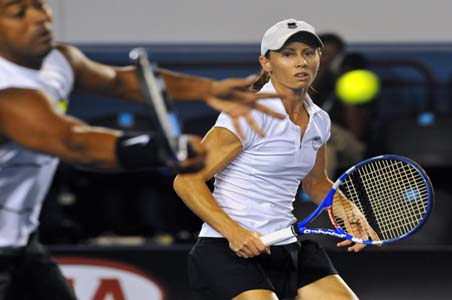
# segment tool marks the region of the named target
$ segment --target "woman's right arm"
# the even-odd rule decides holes
[[[264,252],[270,252],[261,242],[258,234],[245,229],[227,215],[218,204],[207,186],[206,182],[238,156],[242,150],[242,146],[240,141],[232,132],[227,129],[219,127],[214,127],[206,136],[202,142],[208,154],[205,168],[198,173],[188,174],[179,174],[174,181],[174,189],[187,206],[199,217],[224,236],[229,242],[230,248],[240,256],[246,258],[256,256]]]

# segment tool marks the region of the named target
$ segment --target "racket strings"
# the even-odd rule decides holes
[[[405,201],[394,201],[392,211],[385,210],[384,202],[375,201],[375,213],[380,215],[379,220],[389,220],[391,217],[392,223],[386,222],[381,222],[383,234],[388,233],[398,236],[403,235],[404,232],[410,231],[417,223],[411,214],[406,215],[405,213],[407,210],[404,204],[410,204],[410,202],[403,200]],[[404,185],[398,184],[397,186],[397,182],[385,182],[379,187],[374,185],[368,190],[371,192],[371,196],[377,193],[381,195],[383,199],[392,198],[391,192],[395,192],[397,196],[403,193]],[[406,173],[406,169],[402,168],[399,175],[402,181],[408,180],[413,177]],[[389,178],[394,181],[394,176],[397,170],[392,164],[388,169]],[[414,186],[418,185],[414,182]],[[394,215],[390,216],[390,212]],[[411,222],[414,225],[410,226]],[[404,218],[405,214],[407,218]],[[413,183],[408,183],[412,185]]]
[[[408,233],[416,227],[423,219],[428,209],[429,190],[422,175],[411,165],[402,161],[385,159],[371,162],[356,168],[353,173],[341,184],[340,189],[345,196],[356,206],[367,221],[377,233],[380,239],[385,240],[396,238]],[[341,217],[336,211],[351,209],[353,208],[344,206],[347,201],[339,201],[333,200],[333,209],[337,224],[345,231],[352,235],[356,235],[353,228],[348,223],[356,217],[353,213],[345,213],[348,220],[344,219],[344,212]]]
[[[401,236],[416,227],[423,218],[427,208],[427,202],[419,201],[425,193],[424,199],[428,198],[423,180],[417,171],[411,166],[400,161],[392,162],[387,160],[375,162],[380,166],[367,166],[373,169],[379,169],[379,180],[376,185],[374,182],[374,176],[367,176],[369,183],[365,185],[370,188],[368,192],[370,199],[376,199],[371,203],[375,215],[379,222],[384,239]]]

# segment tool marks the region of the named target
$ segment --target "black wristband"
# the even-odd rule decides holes
[[[165,162],[159,150],[159,141],[156,136],[148,133],[125,133],[116,140],[116,154],[119,166],[125,170],[140,170],[165,166]]]

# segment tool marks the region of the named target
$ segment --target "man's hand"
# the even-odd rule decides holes
[[[245,137],[240,127],[239,118],[244,117],[247,122],[254,131],[260,136],[264,136],[264,132],[259,128],[252,117],[251,111],[255,109],[279,119],[285,118],[285,116],[270,109],[260,104],[256,103],[256,100],[270,98],[280,98],[280,95],[272,93],[255,93],[247,90],[250,85],[256,80],[256,76],[251,76],[245,79],[227,79],[220,81],[214,81],[209,94],[203,97],[207,104],[216,109],[224,112],[231,116],[234,126],[241,137]]]
[[[253,108],[269,115],[284,120],[285,116],[255,102],[260,99],[271,98],[281,98],[281,95],[273,93],[257,93],[249,91],[249,87],[256,81],[257,76],[250,76],[244,79],[236,78],[232,78],[216,81],[211,79],[172,72],[161,68],[159,71],[165,82],[169,96],[173,99],[178,101],[201,100],[217,110],[223,111],[232,117],[234,126],[240,136],[244,136],[239,124],[240,117],[244,117],[252,129],[256,131],[259,135],[263,136],[264,134],[254,121],[251,112]]]
[[[200,171],[205,165],[206,155],[207,153],[204,147],[201,143],[201,139],[197,136],[191,135],[187,135],[190,146],[190,151],[189,155],[187,159],[177,164],[170,166],[178,173],[192,173]]]

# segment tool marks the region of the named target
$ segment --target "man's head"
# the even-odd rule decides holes
[[[324,44],[324,46],[322,51],[321,64],[324,67],[329,68],[331,63],[334,63],[335,59],[343,54],[345,50],[345,43],[341,37],[337,34],[333,33],[324,33],[319,35],[320,38]]]
[[[39,68],[44,57],[49,53],[53,46],[52,25],[52,19],[51,12],[44,0],[0,0],[0,56],[1,56],[17,64],[33,68]]]

